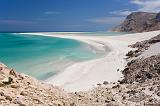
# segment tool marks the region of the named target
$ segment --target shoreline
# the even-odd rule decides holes
[[[137,33],[133,34],[129,34],[114,36],[80,36],[60,35],[54,35],[50,33],[31,33],[29,34],[38,35],[49,36],[77,40],[86,43],[93,46],[97,48],[97,49],[104,50],[104,44],[112,50],[103,58],[96,59],[82,62],[76,63],[70,66],[63,71],[53,77],[49,78],[48,83],[58,86],[60,86],[66,90],[71,92],[76,91],[83,91],[91,89],[99,83],[103,83],[103,81],[112,82],[116,82],[122,78],[122,74],[121,72],[117,72],[117,69],[123,70],[127,63],[127,61],[123,58],[125,58],[125,54],[132,49],[127,46],[134,43],[138,41],[140,41],[148,39],[157,35],[160,33],[160,31],[152,31],[154,32]]]

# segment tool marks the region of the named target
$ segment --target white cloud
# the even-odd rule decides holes
[[[125,10],[117,10],[119,11],[114,11],[110,12],[110,14],[122,16],[126,16],[135,11]]]
[[[131,10],[127,9],[115,11],[110,12],[110,14],[120,16],[126,16],[133,12],[139,11],[148,12],[158,12],[156,13],[160,12],[160,0],[131,0],[131,2],[130,3],[138,6],[139,7],[135,10]]]
[[[48,11],[44,12],[44,14],[49,15],[61,14],[59,13],[61,12],[51,11]]]
[[[121,23],[124,19],[126,17],[99,17],[95,18],[89,19],[86,21],[96,24],[106,25],[104,24],[112,25],[117,24],[117,25]]]
[[[160,0],[132,0],[131,3],[136,5],[140,7],[139,8],[137,11],[151,12],[160,12]]]

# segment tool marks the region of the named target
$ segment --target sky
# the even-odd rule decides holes
[[[115,26],[120,24],[125,18],[126,16],[132,12],[140,11],[149,12],[160,12],[160,0],[0,0],[0,31],[15,31],[13,32],[20,31],[104,31],[109,30]]]

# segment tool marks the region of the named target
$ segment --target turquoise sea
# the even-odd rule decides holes
[[[21,72],[29,75],[41,80],[44,80],[56,74],[61,71],[68,66],[76,62],[88,60],[100,57],[104,55],[106,53],[102,52],[93,52],[89,45],[73,40],[67,39],[58,38],[43,36],[28,35],[16,33],[0,33],[0,61],[10,67],[15,69],[19,72]],[[79,32],[75,33],[71,32],[63,33],[65,32],[53,32],[56,34],[71,34],[75,35],[80,34],[86,36],[97,35],[116,35],[121,33],[119,33],[90,33],[83,33]]]

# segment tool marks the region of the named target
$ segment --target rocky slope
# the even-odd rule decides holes
[[[156,106],[160,105],[160,54],[153,55],[146,57],[142,57],[143,53],[148,50],[149,50],[151,46],[160,42],[160,35],[145,41],[139,42],[129,46],[137,49],[138,50],[131,51],[126,54],[128,63],[126,67],[122,72],[124,75],[124,79],[121,81],[113,83],[109,83],[105,81],[101,84],[97,84],[97,87],[92,90],[83,92],[79,92],[69,93],[58,87],[44,83],[28,76],[23,74],[18,73],[12,69],[9,68],[2,64],[0,64],[0,105],[3,106],[132,106],[142,106],[146,105],[150,106],[154,105]],[[159,52],[160,53],[160,49]]]
[[[123,23],[113,29],[113,31],[124,32],[140,32],[151,31],[160,30],[160,13],[155,13],[139,12],[134,12],[127,16]]]
[[[64,104],[68,105],[71,104],[71,103],[68,97],[68,94],[61,89],[57,87],[53,87],[52,85],[48,85],[41,82],[26,75],[17,73],[12,69],[6,67],[5,65],[1,64],[0,67],[0,102],[1,106],[39,106],[54,106],[58,104]],[[57,101],[58,100],[60,101]]]
[[[147,80],[146,82],[139,84],[140,83],[132,84],[127,84],[112,83],[108,84],[106,81],[102,84],[98,84],[98,87],[97,87],[92,90],[84,92],[80,92],[68,93],[57,87],[55,87],[51,85],[46,84],[23,74],[16,73],[13,69],[8,69],[5,65],[1,64],[0,67],[1,68],[0,73],[1,80],[0,85],[0,102],[1,106],[109,106],[138,105],[138,104],[141,106],[145,104],[156,104],[160,103],[160,101],[156,98],[160,98],[160,94],[159,90],[160,88],[159,79],[157,79]]]

